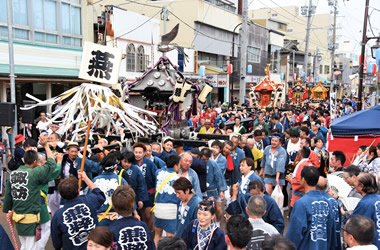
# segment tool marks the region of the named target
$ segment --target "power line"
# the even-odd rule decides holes
[[[162,11],[161,10],[159,11],[148,19],[133,29],[129,31],[124,33],[121,35],[117,37],[115,37],[105,42],[110,42],[118,38],[120,38],[138,29],[147,23],[151,20],[158,14]]]
[[[297,23],[302,25],[306,25],[306,21],[291,13],[285,9],[278,5],[276,5],[283,9],[289,14],[296,18],[297,19],[301,20],[304,23],[302,23],[298,21],[293,20],[286,16],[280,13],[276,12],[279,15],[283,17],[289,21]],[[259,0],[256,0],[259,2],[267,8],[270,9],[273,9]],[[311,25],[315,27],[316,28],[320,28],[317,26]]]
[[[294,15],[287,10],[281,6],[277,4],[277,3],[272,0],[270,0],[270,1],[286,12],[291,15]],[[302,21],[303,22],[305,22],[304,25],[305,23],[306,25],[306,21],[302,19],[301,19],[297,16],[293,16],[296,18]]]
[[[194,31],[198,32],[198,34],[202,34],[202,35],[217,41],[219,41],[231,44],[232,42],[233,41],[229,41],[218,39],[214,37],[208,35],[200,31],[195,29],[190,25],[181,19],[172,12],[173,11],[168,10],[173,16],[188,27]]]
[[[148,7],[157,8],[161,8],[159,9],[163,8],[161,6],[157,6],[144,3],[138,2],[139,1],[129,0],[123,0],[129,2],[129,3],[133,3],[144,6]]]

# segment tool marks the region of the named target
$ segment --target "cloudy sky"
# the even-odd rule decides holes
[[[352,48],[354,53],[360,54],[360,45],[362,38],[363,21],[364,15],[365,0],[338,0],[338,9],[339,13],[337,16],[337,27],[342,27],[337,34],[341,34],[340,41],[351,41],[353,45]],[[247,0],[250,4],[250,9],[270,8],[274,7],[295,5],[300,6],[308,5],[310,0]],[[373,31],[376,36],[380,36],[380,0],[370,0],[369,9],[370,19]],[[317,13],[330,13],[330,8],[328,5],[328,0],[312,0],[313,5],[317,5]],[[368,24],[367,36],[373,36]],[[368,42],[367,48],[374,44],[376,40]]]

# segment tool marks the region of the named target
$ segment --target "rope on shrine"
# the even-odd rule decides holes
[[[18,250],[18,247],[16,239],[14,232],[14,231],[11,220],[10,215],[11,217],[12,211],[9,211],[7,214],[7,220],[10,227],[11,232],[13,240],[15,245],[15,249]]]

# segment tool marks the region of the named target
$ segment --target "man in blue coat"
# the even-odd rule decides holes
[[[352,214],[360,215],[365,216],[373,220],[375,224],[375,239],[373,244],[380,248],[380,195],[376,193],[378,191],[377,187],[376,178],[372,174],[366,173],[360,173],[356,179],[355,182],[356,191],[362,195],[363,197],[358,204],[354,210]]]
[[[281,136],[278,134],[273,134],[271,140],[271,145],[266,147],[263,154],[263,158],[261,164],[261,171],[259,176],[263,176],[265,174],[264,180],[265,184],[265,188],[269,195],[271,195],[273,189],[276,185],[285,186],[285,177],[284,175],[286,162],[287,158],[287,154],[285,149],[281,147]]]
[[[58,187],[59,192],[63,199],[65,199],[64,207],[58,210],[54,215],[51,224],[51,235],[53,243],[55,249],[68,249],[73,250],[86,249],[88,235],[92,229],[94,229],[98,223],[97,211],[105,201],[105,195],[87,176],[85,172],[78,172],[78,176],[86,183],[92,192],[85,196],[79,196],[78,189],[78,183],[77,179],[73,177],[63,180]]]
[[[334,249],[339,250],[341,249],[341,228],[342,216],[339,205],[338,200],[332,196],[327,193],[328,183],[327,184],[327,179],[320,175],[319,180],[317,186],[317,190],[321,191],[321,194],[328,200],[334,214],[335,224],[335,235],[336,233],[335,241],[336,239],[335,245],[336,245]]]
[[[138,142],[133,145],[133,152],[135,156],[135,161],[133,165],[137,166],[143,174],[147,188],[148,196],[149,197],[147,201],[144,201],[142,213],[143,220],[147,223],[150,230],[153,230],[153,217],[151,211],[153,206],[156,186],[156,174],[157,168],[155,164],[150,160],[145,157],[146,147],[144,143]]]
[[[336,236],[335,233],[335,223],[334,214],[329,202],[316,188],[319,178],[319,173],[318,169],[312,166],[305,166],[301,173],[301,184],[304,188],[305,194],[302,198],[296,201],[292,211],[286,236],[289,239],[296,245],[297,249],[319,250],[320,249],[335,249]]]
[[[275,200],[267,194],[265,193],[264,189],[264,185],[262,180],[257,179],[249,182],[249,192],[244,195],[236,195],[237,192],[239,192],[239,188],[234,186],[233,188],[232,201],[227,207],[226,211],[229,215],[233,215],[240,214],[248,217],[246,210],[249,198],[255,195],[259,195],[263,197],[266,202],[266,212],[262,218],[265,222],[270,224],[275,227],[280,234],[284,233],[285,224],[283,215]]]
[[[67,156],[64,156],[62,164],[62,172],[61,179],[67,178],[73,176],[77,178],[78,178],[78,176],[77,171],[80,170],[81,166],[82,158],[78,156],[79,150],[79,146],[77,142],[70,142],[66,147]],[[100,173],[102,169],[99,162],[95,162],[88,159],[85,159],[84,170],[89,178],[93,180],[94,175],[96,175]],[[81,190],[85,189],[85,185],[81,185]]]
[[[223,149],[223,153],[227,158],[226,151],[232,144],[232,148],[230,149],[230,153],[229,153],[233,163],[233,170],[230,171],[228,168],[228,158],[227,161],[227,170],[225,174],[227,185],[231,186],[236,183],[237,183],[241,175],[240,170],[240,160],[244,158],[245,158],[245,154],[243,150],[238,147],[239,143],[239,137],[237,136],[233,136],[230,141],[226,141],[224,146]]]
[[[192,192],[193,187],[190,181],[187,178],[181,177],[173,183],[173,187],[177,196],[180,201],[177,207],[177,219],[176,232],[176,236],[181,237],[183,232],[185,228],[189,223],[197,218],[197,212],[199,203],[203,200]]]

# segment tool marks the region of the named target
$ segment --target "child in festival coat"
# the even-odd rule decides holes
[[[123,185],[116,189],[112,196],[112,202],[114,206],[115,210],[122,218],[116,221],[109,227],[112,231],[114,240],[117,244],[117,249],[143,249],[152,250],[156,249],[150,232],[147,226],[144,222],[138,220],[132,216],[132,212],[135,201],[135,194],[132,188],[128,185]]]
[[[163,145],[163,151],[160,153],[152,152],[153,156],[157,156],[158,157],[164,161],[165,161],[168,156],[173,154],[178,155],[176,151],[174,150],[173,149],[174,146],[173,141],[171,138],[168,138],[164,140]]]
[[[68,249],[73,250],[86,249],[87,237],[91,230],[95,228],[98,223],[97,213],[96,212],[105,201],[105,195],[87,176],[85,172],[78,172],[78,175],[88,186],[92,192],[85,196],[79,196],[78,187],[78,180],[74,177],[67,178],[60,182],[58,189],[60,194],[65,201],[64,206],[55,213],[51,224],[51,235],[53,243],[55,249]]]
[[[141,209],[143,206],[143,202],[148,200],[149,199],[147,191],[147,189],[144,177],[142,173],[135,164],[134,166],[133,163],[135,161],[135,157],[133,153],[128,151],[126,151],[121,155],[121,159],[120,166],[118,166],[119,175],[121,172],[123,179],[128,179],[128,184],[132,187],[135,192],[136,196],[136,202],[137,206]]]
[[[100,164],[104,170],[101,175],[98,176],[93,179],[94,184],[103,192],[106,198],[105,202],[102,205],[97,211],[98,217],[103,219],[99,222],[99,226],[109,226],[113,221],[117,219],[117,214],[115,213],[111,203],[111,198],[114,191],[120,185],[129,184],[126,180],[120,176],[116,175],[114,171],[118,165],[118,160],[115,155],[116,154],[111,153],[104,157]],[[108,209],[111,205],[111,208],[105,216],[104,214]]]

